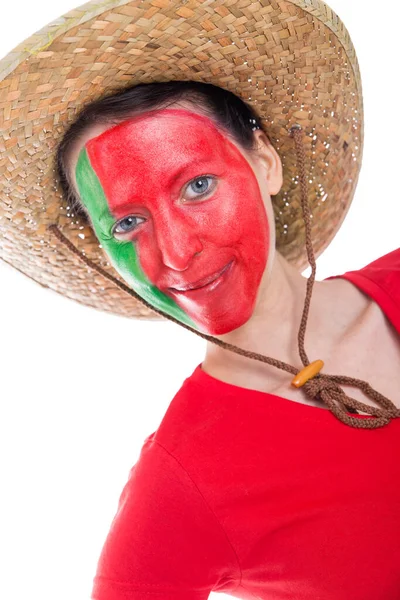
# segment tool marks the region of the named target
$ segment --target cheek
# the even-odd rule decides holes
[[[242,179],[222,187],[215,202],[213,202],[212,227],[216,236],[221,236],[221,239],[228,240],[232,242],[238,241],[243,238],[248,240],[251,244],[257,238],[264,239],[269,236],[269,223],[265,208],[257,182],[252,175],[246,174]]]
[[[162,258],[158,247],[153,235],[147,233],[138,237],[138,241],[134,242],[139,263],[144,272],[150,281],[156,282],[161,274],[162,266]]]

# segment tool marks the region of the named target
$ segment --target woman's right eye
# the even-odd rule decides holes
[[[134,222],[138,220],[145,221],[145,219],[138,217],[133,216],[129,216],[117,222],[113,229],[113,234],[118,234],[131,233],[135,228],[139,224]]]

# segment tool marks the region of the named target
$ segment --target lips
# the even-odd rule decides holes
[[[214,273],[202,279],[192,283],[185,286],[181,286],[171,287],[168,289],[175,291],[184,291],[196,289],[203,287],[209,284],[218,278],[226,270],[227,270],[233,261],[232,259],[230,262],[217,272]]]

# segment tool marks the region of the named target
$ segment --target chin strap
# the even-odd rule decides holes
[[[194,329],[171,316],[155,308],[141,297],[133,290],[82,254],[61,232],[55,223],[47,228],[72,252],[88,266],[99,273],[153,311],[187,329],[206,340],[228,350],[246,357],[266,363],[295,375],[291,382],[293,386],[303,389],[306,396],[312,400],[322,401],[341,422],[353,428],[373,429],[382,427],[388,424],[392,418],[400,417],[400,409],[397,409],[393,402],[372,388],[368,382],[347,376],[339,376],[319,373],[324,364],[321,359],[310,363],[304,348],[305,333],[313,286],[315,280],[316,266],[311,239],[311,228],[309,207],[307,197],[307,179],[305,167],[305,152],[302,140],[302,129],[300,125],[295,125],[290,128],[290,135],[294,138],[300,178],[301,196],[301,202],[305,224],[307,253],[312,272],[307,282],[307,289],[304,308],[298,335],[298,344],[300,357],[304,366],[301,370],[286,363],[263,355],[240,348]],[[347,396],[338,384],[347,385],[360,388],[364,394],[376,402],[382,408],[372,407]],[[357,413],[357,409],[374,417],[352,417],[347,413]]]

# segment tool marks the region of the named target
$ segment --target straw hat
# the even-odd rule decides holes
[[[74,214],[62,196],[55,178],[54,151],[62,135],[83,104],[123,86],[143,82],[190,79],[219,85],[235,93],[255,107],[270,139],[282,159],[284,180],[281,192],[272,198],[275,216],[277,250],[302,272],[308,265],[305,243],[305,227],[300,200],[300,189],[293,138],[289,133],[291,125],[300,124],[306,134],[303,140],[308,178],[313,248],[317,258],[337,234],[351,203],[360,171],[363,145],[363,107],[361,83],[357,58],[347,30],[336,14],[320,0],[95,0],[67,13],[26,40],[0,61],[0,120],[2,132],[0,162],[0,257],[35,281],[85,305],[124,316],[151,319],[163,318],[114,283],[124,281],[110,264],[90,226],[83,216]],[[109,278],[92,269],[61,243],[50,227],[54,223],[88,262],[100,266]]]

